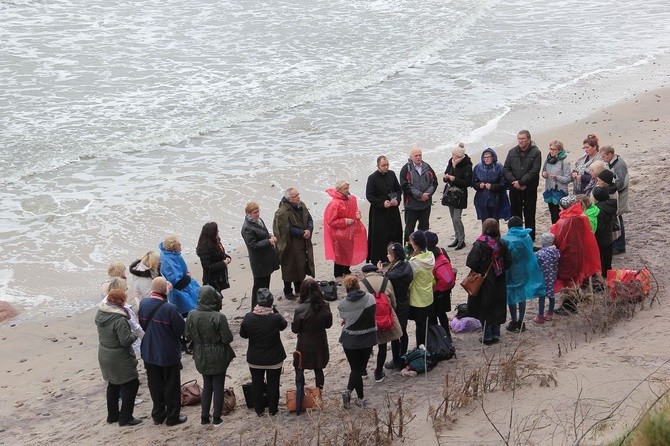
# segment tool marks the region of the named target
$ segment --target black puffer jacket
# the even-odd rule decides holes
[[[455,177],[454,181],[447,184],[445,187],[455,186],[464,191],[458,204],[459,205],[454,207],[458,209],[463,209],[467,208],[468,194],[468,190],[472,183],[472,174],[473,166],[470,157],[466,154],[463,159],[454,166],[453,165],[452,159],[449,160],[447,168],[445,170],[445,174],[452,175]]]
[[[284,330],[288,324],[281,314],[275,312],[268,315],[260,315],[250,312],[245,315],[240,327],[240,336],[249,340],[247,352],[247,361],[251,366],[255,365],[260,366],[270,366],[279,364],[287,357],[280,336],[280,331]]]

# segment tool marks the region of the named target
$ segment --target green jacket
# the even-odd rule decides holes
[[[584,214],[588,217],[590,224],[592,232],[595,233],[597,229],[597,221],[600,210],[597,206],[593,205],[589,206],[584,212]]]
[[[199,288],[198,301],[196,308],[189,313],[186,322],[185,337],[193,341],[193,356],[196,369],[203,375],[216,375],[225,373],[235,354],[230,345],[233,340],[233,336],[228,324],[227,319],[220,311],[222,297],[212,286],[206,285]]]
[[[409,288],[409,302],[411,307],[424,308],[433,304],[433,270],[435,263],[435,259],[433,253],[429,251],[424,251],[409,258],[409,263],[413,271],[413,278]]]
[[[99,345],[98,356],[100,367],[104,380],[112,384],[119,385],[124,384],[138,378],[137,365],[137,360],[132,349],[132,344],[138,337],[131,332],[126,313],[124,309],[107,303],[104,301],[99,304],[95,320],[99,337]]]

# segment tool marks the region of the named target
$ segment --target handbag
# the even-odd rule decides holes
[[[469,296],[477,296],[491,267],[491,263],[486,271],[487,272],[483,275],[473,270],[471,270],[467,276],[461,281],[461,285]]]
[[[319,281],[318,284],[319,288],[323,294],[326,301],[337,301],[337,286],[336,282],[332,281]]]
[[[304,387],[304,395],[302,405],[302,410],[307,409],[320,408],[322,403],[321,389],[317,387]],[[286,405],[289,412],[296,412],[296,389],[291,389],[286,391]]]
[[[182,384],[180,389],[181,397],[181,406],[195,405],[200,403],[202,390],[195,379]]]
[[[464,195],[464,191],[458,187],[446,185],[443,192],[443,196],[441,201],[442,205],[451,207],[460,208],[463,200]]]
[[[229,387],[224,389],[223,407],[222,411],[222,415],[226,416],[230,414],[234,410],[236,406],[236,398],[233,387]]]

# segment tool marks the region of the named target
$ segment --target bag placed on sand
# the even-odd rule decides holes
[[[434,360],[438,361],[447,360],[455,357],[455,350],[444,327],[440,325],[429,325],[427,329],[427,341],[426,348],[431,354]]]
[[[233,412],[236,406],[236,398],[233,387],[229,387],[224,389],[224,397],[222,415],[226,416]]]
[[[405,366],[418,373],[424,373],[430,370],[435,366],[437,361],[432,357],[431,353],[421,348],[417,348],[408,352],[400,358]]]
[[[322,402],[321,389],[317,387],[304,387],[304,394],[302,402],[302,407],[301,411],[308,409],[320,408]],[[286,391],[286,404],[288,411],[292,413],[296,411],[296,396],[297,390],[291,389]]]
[[[607,271],[607,282],[609,289],[611,301],[618,301],[639,302],[649,295],[651,288],[651,277],[649,271],[645,268],[639,270],[619,269]]]
[[[337,285],[335,281],[318,281],[318,285],[320,289],[323,294],[326,301],[337,301]]]
[[[202,390],[195,379],[182,384],[180,389],[181,397],[181,407],[186,406],[199,404],[201,400],[201,396]]]

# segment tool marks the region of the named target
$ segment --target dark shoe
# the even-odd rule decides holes
[[[626,252],[626,250],[625,249],[621,250],[616,249],[612,251],[613,256],[614,255],[625,254]]]
[[[119,422],[119,426],[134,426],[142,423],[142,419],[132,418],[131,419],[125,422]]]
[[[106,422],[110,424],[119,422],[119,419],[117,418],[108,418],[107,417]]]
[[[384,368],[388,370],[399,370],[403,368],[401,364],[398,364],[392,361],[389,361],[384,364]]]
[[[501,342],[500,338],[495,338],[494,336],[493,341],[493,343],[496,344],[500,342]]]
[[[495,343],[494,339],[488,339],[488,340],[480,338],[479,341],[480,342],[485,345],[489,346],[494,344]]]
[[[216,427],[221,426],[223,422],[223,420],[219,417],[214,417],[213,420],[212,424]]]
[[[347,410],[350,406],[351,400],[351,391],[347,390],[344,390],[342,394],[343,407]]]
[[[159,425],[164,424],[162,423],[166,420],[164,419],[153,419],[154,425]]]
[[[201,425],[206,425],[210,423],[210,419],[209,416],[207,417],[201,417]]]
[[[555,315],[566,316],[570,316],[577,312],[575,311],[571,311],[562,306],[555,310],[553,314]]]
[[[454,240],[453,242],[447,245],[447,247],[452,248],[457,247],[459,243],[458,240]]]
[[[386,377],[386,375],[383,371],[379,374],[375,373],[375,381],[376,383],[380,383],[384,381]]]
[[[517,333],[519,333],[519,323],[514,321],[510,321],[510,323],[506,326],[506,330],[510,332]]]
[[[180,414],[177,420],[167,420],[166,423],[167,426],[173,426],[184,423],[187,421],[187,416],[182,414]]]
[[[259,412],[261,413],[256,412],[257,416],[259,417],[263,417],[265,413],[263,412]]]
[[[460,242],[459,242],[455,248],[455,250],[460,250],[464,248],[465,248],[466,245],[464,241]]]
[[[526,331],[526,327],[525,322],[521,322],[521,321],[517,323],[518,330],[521,332],[525,332]]]
[[[292,301],[296,299],[298,297],[295,294],[291,293],[285,293],[284,296],[285,299]]]

